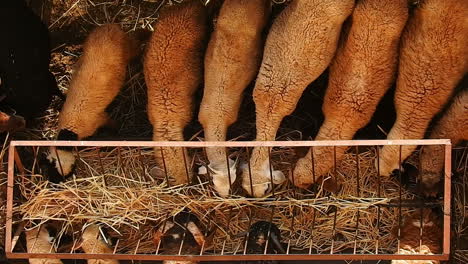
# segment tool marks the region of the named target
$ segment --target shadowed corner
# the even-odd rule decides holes
[[[8,262],[6,258],[6,254],[4,249],[3,246],[0,246],[0,264],[7,264]]]
[[[25,129],[26,125],[26,122],[24,118],[20,116],[13,115],[9,115],[5,113],[0,111],[0,133],[5,132],[14,132],[19,131]]]

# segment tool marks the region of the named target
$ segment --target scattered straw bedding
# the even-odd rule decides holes
[[[18,178],[21,193],[26,201],[15,209],[27,223],[28,228],[47,221],[59,222],[65,234],[78,236],[83,224],[90,221],[102,223],[119,242],[117,251],[123,253],[134,253],[138,243],[138,253],[155,253],[155,247],[151,239],[156,227],[164,222],[166,218],[187,208],[201,219],[206,230],[215,230],[213,242],[205,251],[219,254],[225,242],[225,254],[242,251],[244,238],[238,235],[248,230],[249,224],[259,220],[272,220],[282,230],[283,242],[290,243],[292,250],[309,250],[312,245],[313,252],[322,253],[329,253],[332,246],[334,252],[356,247],[359,252],[373,254],[378,240],[380,252],[394,253],[397,245],[395,238],[390,232],[392,228],[398,225],[398,208],[377,207],[378,204],[386,204],[399,197],[399,186],[393,179],[381,178],[381,197],[377,197],[377,179],[373,164],[376,153],[371,149],[359,154],[361,195],[356,194],[356,154],[348,154],[337,170],[340,176],[348,180],[339,196],[329,196],[318,187],[315,193],[295,190],[288,184],[278,187],[275,191],[275,199],[249,199],[236,195],[226,199],[218,197],[212,190],[209,182],[198,176],[194,185],[182,187],[167,187],[164,179],[153,179],[149,172],[153,165],[153,154],[151,149],[133,149],[121,148],[119,157],[117,149],[100,150],[101,161],[96,158],[98,149],[88,149],[80,151],[80,160],[75,179],[55,186],[41,180],[41,175],[28,174]],[[285,160],[292,159],[294,150],[273,150],[273,161],[283,160],[282,165],[285,174],[290,166],[285,165]],[[334,211],[326,212],[336,206],[336,233],[333,240]],[[203,164],[203,159],[195,152],[195,164]],[[413,199],[412,195],[403,190],[402,199]],[[402,215],[408,214],[408,209],[402,208]]]

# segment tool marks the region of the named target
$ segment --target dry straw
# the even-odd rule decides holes
[[[80,151],[76,177],[65,183],[54,185],[42,180],[40,175],[31,173],[17,178],[21,185],[21,193],[27,200],[16,209],[28,223],[29,228],[40,223],[57,222],[67,230],[63,232],[76,236],[85,223],[98,222],[113,230],[112,234],[119,239],[118,252],[134,254],[138,243],[138,253],[153,253],[156,249],[151,240],[152,232],[169,217],[187,208],[200,219],[207,230],[215,230],[212,244],[205,249],[216,254],[220,253],[223,246],[225,254],[243,251],[243,235],[248,229],[249,225],[258,220],[272,220],[282,231],[285,243],[289,243],[292,250],[311,250],[320,253],[337,252],[347,249],[356,249],[358,253],[375,253],[376,243],[381,247],[380,253],[395,251],[396,241],[390,230],[399,224],[399,214],[397,208],[378,207],[399,198],[399,186],[394,179],[381,178],[381,196],[376,195],[379,181],[372,163],[376,156],[372,149],[359,154],[359,179],[361,195],[357,195],[356,154],[348,154],[338,169],[339,176],[348,179],[340,194],[336,196],[328,196],[320,187],[316,193],[293,190],[289,183],[276,189],[275,198],[251,199],[236,195],[223,199],[213,192],[210,183],[199,178],[195,185],[167,187],[164,179],[153,179],[149,172],[153,164],[152,150],[141,148],[120,148],[106,149],[88,148]],[[274,148],[272,155],[273,160],[284,158],[283,162],[293,159],[294,151]],[[202,152],[195,152],[197,162],[203,162]],[[413,199],[412,195],[403,190],[402,199]],[[409,210],[402,208],[402,216]]]

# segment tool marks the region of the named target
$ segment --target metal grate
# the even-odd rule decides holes
[[[421,260],[448,260],[450,251],[451,148],[450,140],[356,140],[354,141],[310,141],[240,142],[146,142],[110,141],[12,141],[9,149],[7,207],[6,241],[5,245],[7,257],[12,259],[35,258],[89,259],[155,260],[225,261],[230,260],[388,260],[392,259]],[[25,201],[20,190],[35,173],[36,155],[43,149],[52,146],[64,146],[73,147],[77,156],[77,166],[81,168],[83,173],[113,174],[122,178],[133,177],[134,182],[144,182],[150,185],[155,184],[158,180],[169,189],[172,188],[167,177],[166,165],[162,166],[166,179],[151,179],[146,172],[151,168],[154,152],[160,148],[164,164],[163,148],[172,147],[183,148],[184,152],[196,157],[195,163],[203,165],[207,163],[205,147],[226,147],[231,156],[248,161],[251,149],[255,147],[265,147],[270,149],[270,163],[291,174],[293,163],[281,164],[286,155],[294,156],[294,148],[330,146],[336,151],[336,147],[349,147],[350,158],[355,159],[354,166],[355,175],[345,183],[354,185],[355,190],[352,196],[338,197],[325,193],[318,187],[311,190],[301,190],[290,185],[279,189],[273,188],[272,195],[266,198],[244,198],[233,184],[229,201],[243,206],[227,206],[222,215],[215,211],[208,212],[202,220],[211,229],[223,230],[217,238],[215,245],[202,245],[199,253],[187,255],[182,250],[185,238],[185,232],[177,254],[166,255],[160,248],[165,245],[157,244],[151,252],[142,252],[141,248],[149,241],[140,238],[131,249],[121,247],[125,238],[118,240],[113,249],[114,254],[91,254],[81,253],[71,250],[54,253],[29,253],[17,245],[25,225],[20,212],[20,204]],[[363,190],[363,170],[360,157],[360,148],[364,148],[376,154],[369,163],[379,159],[379,145],[445,145],[444,189],[443,200],[428,202],[419,198],[405,199],[403,186],[397,185],[397,198],[389,199],[386,195],[380,179],[374,172],[378,188],[373,192]],[[379,237],[391,234],[390,227],[381,225],[384,210],[392,209],[398,219],[396,226],[400,235],[403,216],[406,212],[425,207],[440,207],[443,212],[443,223],[442,252],[432,255],[415,254],[407,255],[392,253],[400,248],[399,234],[394,244],[385,246]],[[279,225],[286,251],[283,255],[267,253],[270,231],[263,254],[248,254],[247,245],[249,227],[257,220],[264,220]],[[194,176],[197,187],[189,191],[195,200],[202,191],[205,197],[217,199],[221,205],[224,200],[216,196],[210,188],[209,178],[204,180]],[[337,225],[341,210],[353,211],[351,228],[341,229]],[[375,239],[365,239],[363,232],[371,228],[362,221],[368,213],[376,214],[376,223],[372,224]],[[244,228],[244,234],[240,236],[229,233],[234,217],[243,221],[239,226]],[[317,244],[314,238],[325,233],[331,242],[325,246]],[[184,156],[179,160],[186,166],[187,176],[193,163]],[[120,166],[118,170],[108,164],[111,154]],[[420,245],[424,244],[424,231],[422,227],[419,236]],[[299,225],[308,229],[305,236],[297,230]],[[340,173],[335,159],[335,169],[331,171],[336,176]],[[317,227],[324,221],[330,223],[329,228]],[[129,172],[131,166],[138,167],[139,173]],[[301,218],[306,213],[312,221],[305,221]],[[334,203],[341,203],[345,205],[343,210],[340,206],[330,206]],[[164,226],[167,220],[160,220],[157,226]],[[289,206],[289,213],[278,212]],[[312,158],[312,169],[318,161]],[[128,158],[137,161],[128,165]],[[316,178],[313,170],[310,176]],[[229,165],[229,156],[225,160]],[[257,209],[262,213],[255,213]]]

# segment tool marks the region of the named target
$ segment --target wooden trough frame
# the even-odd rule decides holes
[[[256,260],[395,260],[399,259],[410,260],[448,260],[450,252],[451,184],[451,140],[442,139],[438,140],[364,140],[330,141],[264,141],[242,142],[163,142],[141,141],[11,141],[8,158],[8,166],[6,232],[5,250],[7,258],[14,259],[43,258],[78,259],[109,259],[132,260],[174,260],[207,261]],[[443,245],[441,254],[427,255],[379,254],[379,246],[377,242],[375,253],[362,254],[358,253],[345,254],[341,253],[333,254],[333,250],[328,254],[313,254],[299,253],[289,254],[289,250],[284,254],[246,254],[245,250],[234,255],[230,254],[222,254],[214,255],[201,252],[197,255],[167,255],[151,254],[96,254],[74,253],[33,253],[15,252],[14,250],[20,235],[24,227],[13,230],[13,209],[15,168],[20,172],[24,170],[22,163],[17,151],[17,147],[37,147],[60,146],[83,147],[180,147],[192,148],[223,147],[249,148],[256,147],[308,147],[329,146],[334,147],[345,146],[382,146],[385,145],[396,145],[400,146],[411,145],[445,145],[444,191],[443,208]],[[400,198],[399,204],[401,213],[402,202]]]

